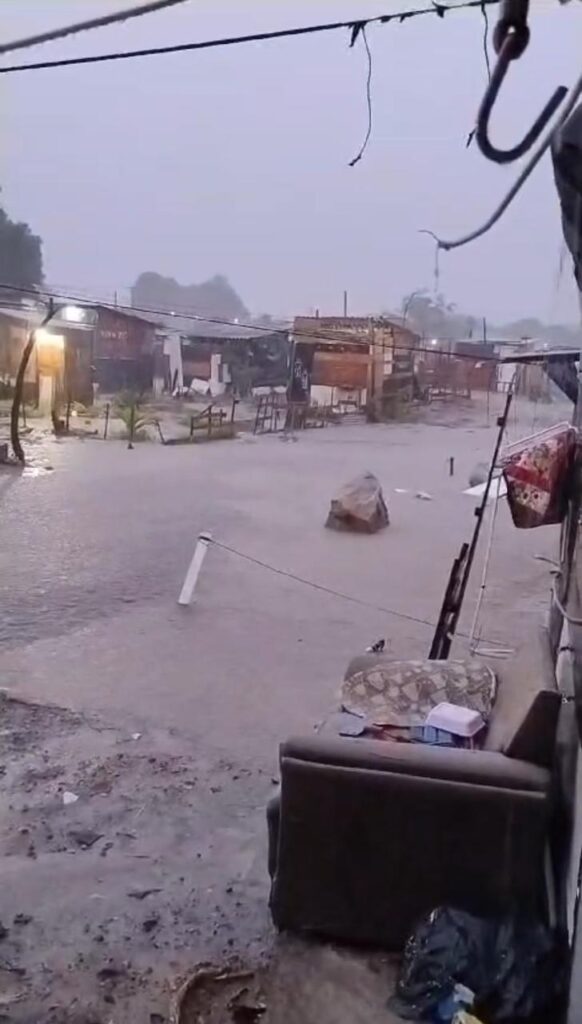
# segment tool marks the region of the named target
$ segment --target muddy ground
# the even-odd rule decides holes
[[[128,734],[96,718],[4,697],[0,701],[1,760],[0,765],[0,855],[2,859],[2,917],[0,925],[0,1021],[4,1024],[108,1024],[115,1022],[207,1024],[261,1020],[268,1024],[392,1020],[385,1003],[394,983],[396,961],[388,955],[352,955],[347,951],[274,936],[268,920],[265,855],[257,836],[263,829],[264,805],[278,780],[247,770],[240,772],[224,761],[211,765],[198,758],[171,733]],[[211,968],[219,969],[220,983],[198,984],[182,999],[181,990]]]

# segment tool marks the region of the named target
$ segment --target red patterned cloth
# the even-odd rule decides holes
[[[533,438],[517,451],[513,451],[502,460],[503,475],[507,486],[507,496],[514,524],[517,528],[530,528],[562,522],[565,514],[577,435],[573,427],[561,425],[552,433],[545,432],[537,438]]]

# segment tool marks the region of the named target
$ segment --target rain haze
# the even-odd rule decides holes
[[[348,31],[216,50],[6,76],[2,81],[3,157],[0,174],[4,203],[11,216],[27,220],[44,241],[45,273],[48,283],[101,296],[123,295],[142,271],[152,270],[187,284],[225,273],[253,314],[340,313],[343,289],[348,289],[351,314],[397,309],[405,292],[433,284],[434,245],[417,230],[426,227],[450,238],[474,228],[488,215],[516,174],[515,165],[501,169],[465,145],[486,80],[482,12],[478,9],[368,28],[373,60],[373,132],[366,154],[353,169],[349,165],[366,132],[366,57],[361,37],[350,50]],[[550,160],[547,156],[501,223],[486,238],[441,258],[439,290],[462,310],[501,322],[531,315],[549,321],[576,322],[577,312],[568,259],[558,287],[562,234]],[[315,0],[193,0],[189,5],[26,52],[25,60],[96,53],[110,49],[138,48],[409,9],[409,1]],[[492,120],[495,140],[507,144],[520,137],[558,83],[569,85],[579,72],[578,4],[565,8],[540,0],[532,4],[530,48],[510,71]],[[8,39],[115,9],[107,0],[4,0],[1,32]]]
[[[579,223],[567,146],[555,156],[565,228],[549,153],[497,225],[484,237],[435,261],[435,242],[422,228],[449,240],[476,230],[491,214],[519,174],[519,162],[500,168],[468,142],[485,89],[498,3],[401,19],[429,0],[179,0],[169,10],[0,55],[0,67],[172,45],[342,21],[342,30],[186,52],[0,75],[3,140],[0,189],[0,1023],[34,1024],[401,1024],[417,1014],[452,1021],[483,979],[471,1019],[512,1018],[563,1023],[565,930],[574,947],[569,1024],[582,1021],[582,762],[579,736],[582,651],[580,624],[579,483],[575,424],[582,423],[579,314],[570,253]],[[508,148],[522,139],[555,89],[579,79],[581,3],[530,0],[530,47],[510,68],[491,117],[491,141]],[[132,0],[1,0],[0,40],[16,41],[133,6]],[[393,1005],[403,949],[419,958],[403,976],[429,978],[431,1004]],[[435,907],[487,916],[455,933]],[[372,56],[370,139],[354,166],[368,129],[367,42]],[[354,33],[354,22],[384,15],[393,19]],[[434,937],[409,940],[427,914]],[[478,935],[488,936],[480,963]]]

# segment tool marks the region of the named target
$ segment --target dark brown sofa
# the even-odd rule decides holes
[[[345,941],[401,948],[417,919],[437,905],[450,905],[479,914],[503,914],[514,909],[545,912],[545,861],[552,786],[551,766],[561,697],[541,668],[539,679],[513,682],[502,677],[486,749],[475,751],[316,735],[288,740],[280,749],[281,789],[268,808],[272,917],[278,928],[314,933]]]

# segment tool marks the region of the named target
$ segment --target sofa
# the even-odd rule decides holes
[[[481,915],[501,915],[517,911],[546,916],[548,830],[552,806],[552,765],[561,699],[556,687],[553,664],[544,635],[537,673],[526,676],[513,666],[495,665],[499,686],[483,750],[456,749],[333,735],[324,732],[287,740],[280,748],[280,790],[268,806],[270,906],[274,923],[279,929],[324,936],[337,940],[400,950],[418,919],[438,905],[449,905]]]

